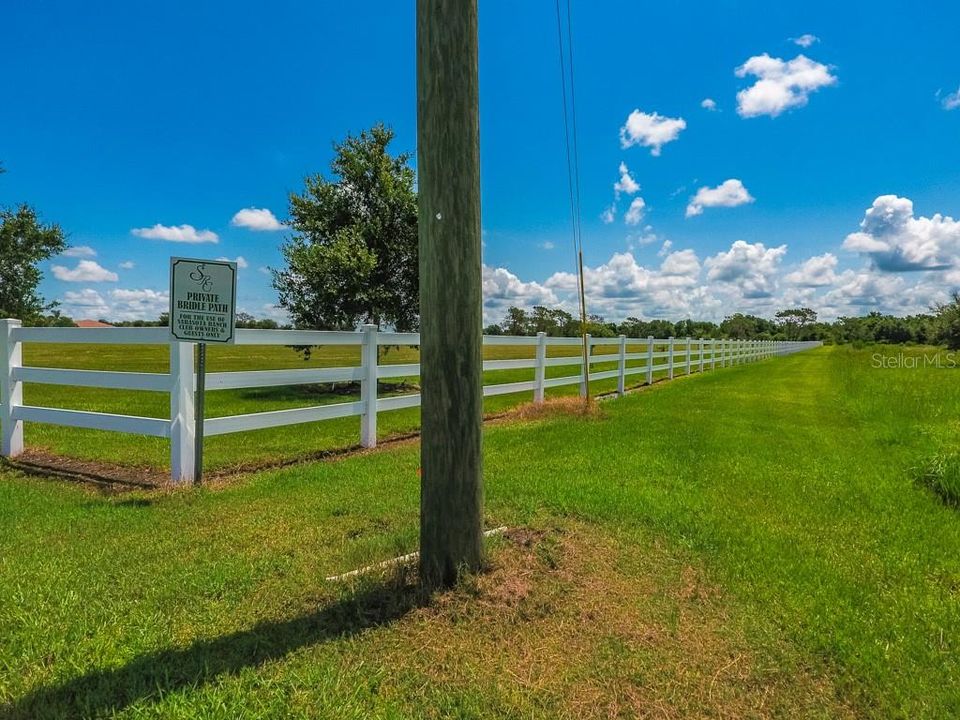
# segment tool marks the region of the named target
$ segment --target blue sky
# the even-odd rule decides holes
[[[585,254],[590,310],[618,320],[626,315],[719,318],[737,309],[769,316],[786,306],[809,304],[827,317],[880,310],[898,313],[922,311],[960,284],[960,122],[960,57],[954,48],[960,8],[955,2],[832,2],[590,3],[572,0]],[[64,227],[77,251],[46,264],[43,291],[74,317],[153,317],[165,306],[169,255],[244,258],[238,289],[242,308],[257,315],[278,314],[265,267],[277,265],[284,230],[254,229],[230,222],[244,208],[267,209],[282,223],[289,192],[300,189],[305,174],[328,170],[332,141],[382,120],[397,130],[396,150],[415,150],[415,2],[279,2],[269,3],[16,3],[4,9],[7,32],[0,54],[5,80],[0,109],[0,204],[28,202]],[[571,247],[554,3],[543,0],[518,3],[480,0],[481,141],[486,319],[498,320],[506,306],[545,303],[573,308]]]

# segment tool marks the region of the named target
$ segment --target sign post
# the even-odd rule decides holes
[[[195,456],[195,483],[201,482],[203,463],[203,433],[205,408],[206,343],[232,344],[235,338],[236,294],[237,265],[233,262],[172,257],[170,268],[170,300],[169,325],[172,339],[179,342],[192,342],[198,344],[197,362]]]

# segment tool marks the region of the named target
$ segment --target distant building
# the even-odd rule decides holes
[[[85,319],[83,320],[79,320],[75,322],[76,326],[80,328],[106,328],[113,327],[111,324],[96,320]]]

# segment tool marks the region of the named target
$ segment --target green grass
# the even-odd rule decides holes
[[[295,459],[303,455],[305,446],[317,451],[350,448],[359,442],[360,418],[349,417],[291,427],[283,427],[208,438],[205,447],[205,467],[210,470],[223,470]],[[88,461],[105,461],[133,467],[169,468],[169,442],[162,439],[33,423],[25,424],[25,447]],[[25,344],[24,364],[28,366],[122,371],[169,372],[169,350],[160,346],[126,346]],[[24,404],[161,418],[169,418],[169,397],[161,393],[25,384]],[[359,348],[340,345],[315,349],[308,362],[290,348],[269,346],[210,346],[208,353],[208,372],[359,366]],[[359,400],[359,394],[325,385],[226,390],[207,393],[206,417],[217,417]],[[383,439],[408,433],[419,428],[419,408],[378,413],[378,436]],[[531,392],[485,398],[484,410],[495,414],[532,399]],[[485,385],[533,380],[533,369],[485,372]],[[534,347],[492,346],[484,349],[487,359],[533,358]],[[395,364],[418,362],[418,352],[412,348],[389,348],[380,363]],[[407,389],[381,383],[380,396],[412,391],[417,377],[386,381],[407,383]],[[547,367],[548,378],[579,374],[577,366]],[[550,347],[549,357],[578,356],[578,347]],[[593,393],[616,389],[615,379],[590,383]],[[548,390],[550,396],[574,395],[579,391],[576,384]],[[616,368],[616,363],[594,363],[593,373]],[[594,354],[615,353],[618,348],[600,345]],[[641,384],[644,376],[639,374],[630,377],[631,384]],[[646,347],[630,345],[628,352],[642,352]],[[628,361],[630,368],[642,365],[644,361]]]
[[[372,454],[266,472],[215,489],[111,495],[0,470],[0,718],[90,716],[203,718],[610,717],[802,717],[943,718],[960,716],[960,514],[916,481],[917,469],[960,447],[960,374],[944,367],[876,369],[872,350],[825,349],[665,384],[603,405],[603,417],[589,420],[561,416],[485,429],[487,524],[534,528],[531,539],[492,542],[493,571],[424,607],[400,580],[372,578],[353,587],[327,583],[323,577],[415,549],[417,530],[417,446],[400,446]]]

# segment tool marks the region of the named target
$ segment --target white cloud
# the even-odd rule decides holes
[[[734,207],[755,201],[740,180],[733,178],[725,181],[715,188],[701,187],[690,201],[686,209],[686,217],[701,215],[705,207]]]
[[[256,231],[275,231],[284,229],[286,226],[279,222],[272,212],[268,209],[251,207],[238,211],[232,218],[231,223],[233,226],[246,228]]]
[[[663,241],[663,243],[660,249],[657,254],[661,257],[664,257],[670,253],[673,244],[671,240],[668,239]]]
[[[545,250],[551,250],[555,249],[555,243],[549,240],[541,243],[540,247]]]
[[[701,268],[699,260],[696,254],[692,249],[688,249],[679,251],[668,253],[661,264],[661,274],[668,276],[682,276],[692,278],[698,278]]]
[[[85,246],[72,246],[62,253],[62,256],[73,258],[88,258],[97,256],[97,253],[92,247],[83,245]]]
[[[829,252],[822,255],[812,257],[807,260],[795,271],[787,275],[784,279],[789,283],[802,287],[813,288],[833,285],[837,278],[835,271],[838,263],[836,256]]]
[[[624,193],[631,196],[640,190],[640,186],[630,174],[628,168],[625,163],[621,162],[619,166],[620,179],[614,184],[615,197],[619,198],[620,194]]]
[[[789,39],[795,44],[804,48],[808,48],[817,43],[821,41],[817,36],[807,33],[798,37]]]
[[[955,92],[946,94],[941,100],[942,107],[946,110],[952,110],[960,108],[960,88]]]
[[[499,321],[509,306],[530,307],[537,305],[555,306],[559,300],[552,290],[537,282],[524,282],[515,274],[504,268],[494,268],[484,264],[482,268],[482,286],[484,322]]]
[[[609,224],[614,222],[616,215],[616,204],[610,204],[612,205],[605,209],[601,214],[601,219],[604,224]]]
[[[217,234],[209,230],[198,230],[191,225],[187,224],[176,226],[167,226],[156,224],[148,228],[135,228],[131,230],[132,234],[141,238],[174,242],[195,244],[204,243],[217,243],[219,239]]]
[[[710,111],[714,111],[717,109],[717,105],[715,101],[711,98],[706,98],[699,103],[703,109]]]
[[[644,213],[645,203],[642,197],[635,197],[632,201],[624,217],[625,223],[629,226],[636,226],[642,221]]]
[[[821,88],[837,84],[837,77],[832,75],[829,67],[801,55],[787,61],[764,54],[750,58],[734,71],[737,77],[755,76],[759,78],[753,85],[737,93],[738,113],[745,118],[767,115],[774,117],[791,108],[806,106],[810,94]]]
[[[635,145],[639,145],[651,148],[651,155],[660,156],[662,146],[677,139],[680,132],[686,128],[686,121],[681,118],[671,118],[662,116],[655,112],[651,114],[645,113],[636,108],[629,115],[625,124],[620,130],[620,137],[621,147],[625,149]]]
[[[707,279],[737,286],[745,298],[761,298],[770,297],[776,288],[776,278],[780,262],[788,249],[785,244],[774,248],[766,248],[763,243],[748,243],[742,240],[736,240],[731,246],[730,251],[720,253],[706,260],[705,264],[708,269]]]
[[[75,268],[71,269],[64,266],[55,265],[51,268],[55,278],[65,282],[116,282],[119,278],[117,274],[102,267],[96,261],[88,260],[80,260]]]
[[[132,261],[124,261],[119,264],[119,268],[127,270],[135,268],[135,263]]]
[[[271,271],[269,267],[265,266],[260,266],[259,268],[258,266],[258,271],[263,274],[269,276],[271,275]]]
[[[250,266],[243,256],[238,256],[235,258],[231,258],[224,256],[220,256],[222,257],[215,258],[219,261],[226,262],[236,262],[238,269],[245,269]]]
[[[89,288],[77,292],[66,291],[60,301],[65,315],[76,319],[101,318],[111,321],[146,319],[156,319],[162,313],[169,310],[169,296],[167,292],[148,289],[114,289],[103,295],[93,289]]]
[[[891,272],[944,269],[954,267],[960,256],[960,223],[949,216],[935,214],[931,217],[914,217],[913,204],[911,200],[893,195],[878,196],[866,212],[860,226],[860,231],[848,235],[843,244],[844,249],[861,253],[870,258],[879,270]]]

